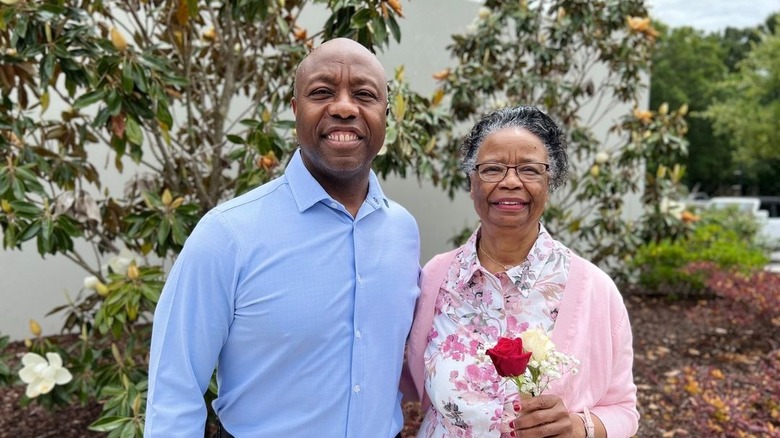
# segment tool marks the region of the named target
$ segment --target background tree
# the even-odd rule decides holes
[[[773,34],[763,34],[761,39],[744,59],[738,63],[737,70],[717,85],[721,96],[709,107],[706,114],[712,121],[717,133],[724,135],[728,135],[734,145],[734,160],[746,177],[745,182],[754,186],[758,193],[780,193],[780,185],[777,181],[780,174],[780,136],[777,132],[777,123],[780,118],[780,36],[776,27]]]
[[[469,127],[486,112],[505,105],[528,104],[540,106],[560,123],[567,136],[572,163],[570,183],[558,193],[546,212],[545,225],[555,235],[604,266],[629,254],[640,235],[623,213],[626,196],[632,193],[642,194],[645,181],[644,162],[659,156],[679,156],[685,149],[679,132],[684,129],[683,112],[669,111],[668,106],[656,112],[640,110],[649,62],[657,32],[652,28],[643,1],[566,1],[508,2],[488,0],[467,33],[454,35],[450,51],[457,64],[437,74],[441,92],[447,96],[455,121]],[[442,161],[445,185],[451,189],[464,187],[464,176],[456,169],[461,132],[448,133],[445,144],[437,153]],[[657,198],[665,196],[651,179],[644,195],[654,213]],[[608,138],[601,140],[593,133],[597,123],[606,123],[610,126]],[[635,108],[633,112],[614,112],[616,103]]]
[[[690,188],[710,194],[716,193],[725,181],[730,181],[733,175],[731,160],[732,147],[728,137],[716,135],[711,121],[700,114],[712,103],[715,96],[715,83],[725,78],[728,70],[724,62],[728,52],[718,34],[707,34],[689,27],[671,28],[659,23],[660,34],[652,59],[650,94],[650,107],[657,107],[664,103],[677,107],[687,103],[690,112],[686,118],[688,130],[685,136],[689,143],[689,148],[685,157],[663,157],[661,164],[667,165],[679,161],[686,164],[686,174],[684,180]]]
[[[710,106],[718,102],[722,103],[739,94],[735,89],[740,81],[735,79],[746,67],[740,68],[755,48],[763,44],[764,40],[775,32],[777,14],[771,14],[762,25],[750,28],[727,28],[721,33],[707,33],[686,27],[670,29],[659,23],[661,33],[653,59],[651,82],[651,108],[666,102],[674,107],[685,103],[691,108],[687,120],[689,128],[685,136],[689,143],[686,172],[683,180],[691,190],[698,190],[712,195],[734,194],[734,187],[751,186],[743,192],[769,194],[778,192],[776,170],[779,164],[775,158],[764,155],[760,162],[749,158],[754,151],[746,151],[738,141],[734,133],[735,125],[720,124],[720,120],[711,116]],[[766,107],[772,100],[758,94],[742,95],[742,101],[752,100],[751,111],[759,106],[770,112]],[[748,126],[750,118],[743,113],[741,118]],[[763,65],[771,72],[772,65]]]

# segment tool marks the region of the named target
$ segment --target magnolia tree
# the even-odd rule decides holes
[[[67,385],[46,382],[42,391],[28,392],[44,403],[67,402],[77,395],[82,401],[95,397],[103,400],[103,417],[91,427],[125,437],[142,433],[148,339],[147,320],[157,302],[164,279],[164,266],[179,250],[199,218],[216,204],[277,177],[296,146],[288,110],[295,67],[317,40],[341,36],[352,37],[374,51],[401,37],[397,20],[403,13],[399,0],[285,1],[3,1],[0,10],[0,27],[2,106],[0,110],[0,217],[4,249],[17,249],[32,239],[41,255],[62,254],[86,270],[83,293],[63,309],[67,314],[64,330],[81,333],[79,348],[67,350],[39,337],[29,346],[33,352],[62,355],[75,378]],[[416,169],[431,176],[433,167],[424,151],[436,131],[446,129],[448,117],[439,114],[429,101],[410,92],[400,69],[390,84],[393,101],[388,140],[377,165],[382,175]],[[320,30],[299,27],[299,16],[319,2],[330,16]],[[108,190],[104,178],[119,172],[126,183],[123,190]]]
[[[653,112],[641,109],[652,47],[656,36],[642,1],[519,1],[511,2],[488,0],[466,33],[454,36],[450,51],[457,64],[436,74],[441,84],[438,93],[449,97],[453,121],[470,126],[487,111],[510,104],[530,104],[542,107],[561,124],[567,136],[572,167],[569,184],[561,190],[546,210],[545,225],[555,234],[599,264],[627,255],[642,234],[623,212],[626,196],[633,193],[646,197],[649,214],[665,218],[669,214],[654,207],[658,199],[675,195],[679,182],[666,175],[652,179],[645,188],[644,162],[655,155],[676,157],[685,152],[685,145],[680,135],[685,129],[683,117],[686,108],[671,112],[666,105]],[[449,130],[447,143],[437,152],[444,169],[443,183],[450,188],[464,185],[464,175],[456,170],[459,134]],[[595,125],[609,125],[607,138],[594,134]],[[616,113],[615,106],[630,108]],[[668,225],[677,226],[673,217]]]
[[[350,37],[377,51],[400,39],[398,20],[404,14],[399,0],[66,1],[0,0],[0,85],[3,94],[0,109],[0,220],[4,249],[19,250],[24,242],[35,241],[40,255],[62,254],[84,269],[86,278],[81,294],[61,309],[67,316],[63,330],[79,334],[79,342],[66,348],[42,336],[35,323],[29,349],[39,357],[37,370],[68,368],[73,379],[66,382],[63,374],[25,372],[25,381],[36,382],[35,401],[50,404],[99,399],[104,409],[91,428],[118,436],[140,435],[143,428],[149,321],[164,282],[165,270],[200,217],[214,205],[278,176],[295,148],[295,135],[289,113],[294,68],[315,42],[337,36]],[[620,215],[625,195],[641,188],[642,161],[655,154],[679,153],[683,147],[679,138],[684,110],[640,111],[638,101],[655,33],[640,1],[487,2],[467,34],[453,36],[451,51],[457,64],[436,75],[442,85],[429,97],[410,90],[400,66],[389,84],[391,105],[386,142],[374,165],[378,173],[423,178],[452,193],[464,186],[464,176],[457,168],[457,149],[463,127],[497,106],[522,103],[540,105],[564,125],[576,163],[574,177],[548,213],[547,225],[599,259],[625,254],[635,230]],[[615,141],[601,144],[591,129],[615,103],[627,103],[630,110],[616,118],[611,129]],[[324,6],[328,18],[319,30],[301,28],[298,17],[313,6]],[[673,191],[674,181],[661,174],[644,195],[653,202]],[[122,190],[110,189],[105,177],[119,172],[126,183]],[[593,67],[605,71],[603,77],[590,74]],[[656,208],[648,213],[669,216]]]

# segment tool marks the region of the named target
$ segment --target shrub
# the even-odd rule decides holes
[[[700,219],[689,234],[676,238],[666,238],[645,243],[638,248],[629,266],[638,272],[637,280],[640,285],[652,291],[668,290],[671,296],[700,293],[706,290],[706,269],[697,268],[697,264],[710,264],[719,269],[727,271],[736,270],[743,272],[752,272],[765,266],[769,261],[764,247],[756,240],[758,225],[752,217],[732,211],[709,211],[703,211]]]

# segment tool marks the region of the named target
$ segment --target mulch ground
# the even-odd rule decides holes
[[[631,318],[635,342],[635,380],[639,389],[639,408],[641,415],[639,438],[674,437],[692,436],[686,429],[685,394],[681,389],[678,397],[671,397],[661,389],[668,378],[680,373],[688,365],[707,363],[715,365],[727,375],[753,372],[752,366],[756,361],[750,358],[763,354],[778,345],[768,346],[766,337],[743,331],[740,326],[721,319],[707,301],[688,301],[674,302],[659,298],[632,296],[625,299]],[[80,438],[104,436],[87,430],[87,425],[99,417],[100,406],[95,403],[84,405],[74,404],[55,411],[48,411],[34,404],[21,408],[19,402],[24,390],[22,386],[0,388],[0,437],[36,437]],[[407,422],[403,437],[413,437],[419,422],[419,413],[412,403],[406,406]],[[24,346],[17,343],[8,346],[12,352],[24,352]],[[18,370],[16,363],[11,366]]]

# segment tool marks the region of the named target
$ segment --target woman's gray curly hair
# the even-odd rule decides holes
[[[549,191],[551,192],[564,184],[568,173],[568,158],[566,150],[567,146],[564,133],[552,119],[536,107],[530,106],[520,106],[516,107],[506,108],[497,110],[483,117],[471,130],[464,140],[461,147],[461,169],[465,172],[470,183],[471,174],[475,169],[478,151],[487,137],[491,134],[503,129],[513,127],[525,129],[537,136],[545,146],[549,157]]]

